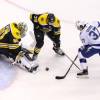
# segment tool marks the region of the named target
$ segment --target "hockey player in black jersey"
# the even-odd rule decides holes
[[[45,13],[41,14],[30,14],[30,19],[33,24],[34,29],[34,33],[36,41],[36,45],[35,45],[33,57],[30,59],[34,60],[36,59],[44,43],[44,36],[46,35],[50,38],[53,43],[53,48],[54,52],[58,54],[59,55],[63,56],[65,55],[64,53],[60,48],[60,41],[61,43],[60,39],[60,35],[61,35],[60,31],[61,27],[60,24],[60,20],[52,13]]]

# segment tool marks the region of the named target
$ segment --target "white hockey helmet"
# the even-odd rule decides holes
[[[76,24],[75,22],[77,29],[81,31],[85,28],[86,24],[84,21],[76,21]]]
[[[21,37],[24,37],[25,36],[28,29],[28,28],[27,24],[23,22],[19,22],[18,24],[18,28],[21,32]]]

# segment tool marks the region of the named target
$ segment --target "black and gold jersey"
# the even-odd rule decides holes
[[[12,23],[10,24],[9,24],[1,29],[0,30],[0,48],[4,47],[5,48],[15,49],[20,46],[19,45],[18,43],[21,41],[21,37],[20,32],[18,28],[16,23]]]
[[[34,25],[34,29],[39,29],[45,32],[54,31],[58,30],[57,31],[60,29],[60,21],[56,16],[55,19],[52,25],[49,25],[48,22],[47,18],[48,14],[49,13],[45,13],[43,14],[30,14],[30,19],[33,23]]]

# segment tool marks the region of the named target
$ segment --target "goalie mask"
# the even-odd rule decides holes
[[[27,25],[25,24],[27,23],[21,22],[19,23],[18,24],[18,28],[21,32],[21,37],[23,38],[25,36],[28,29]]]
[[[86,24],[85,22],[80,21],[76,21],[76,25],[77,29],[81,31],[85,28]]]

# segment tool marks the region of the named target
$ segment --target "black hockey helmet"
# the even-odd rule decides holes
[[[81,31],[85,28],[86,24],[86,22],[82,21],[76,21],[76,25],[77,29]]]
[[[55,21],[55,17],[53,13],[49,13],[47,17],[48,23],[53,23]]]

